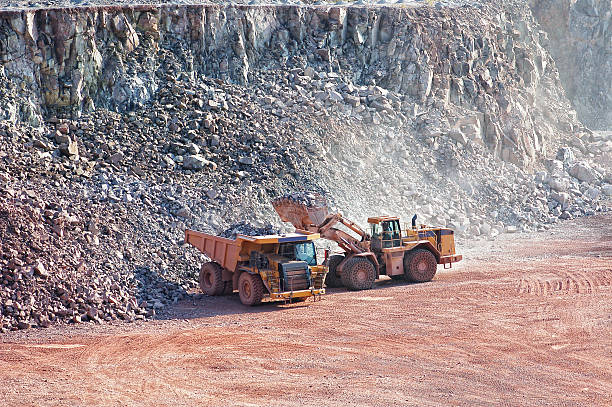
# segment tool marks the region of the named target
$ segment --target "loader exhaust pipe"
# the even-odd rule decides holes
[[[415,229],[416,227],[417,214],[415,214],[412,218],[412,228]]]

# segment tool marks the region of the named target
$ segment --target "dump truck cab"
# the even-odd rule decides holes
[[[272,299],[292,299],[310,296],[314,284],[318,274],[320,278],[325,270],[324,266],[318,266],[315,246],[313,241],[317,236],[300,235],[305,240],[296,240],[296,236],[288,237],[278,237],[278,243],[268,243],[262,244],[260,250],[252,250],[249,255],[249,264],[243,266],[243,270],[259,274]],[[318,294],[324,293],[321,290]]]

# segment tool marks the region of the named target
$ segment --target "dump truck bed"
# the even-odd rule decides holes
[[[192,245],[224,268],[233,271],[236,267],[242,244],[242,240],[235,240],[208,234],[191,230],[185,230],[185,242]]]
[[[192,245],[224,268],[234,272],[240,256],[240,252],[245,242],[250,242],[258,244],[281,243],[304,241],[315,240],[319,238],[319,234],[307,234],[291,233],[280,235],[254,236],[250,236],[238,234],[235,239],[230,239],[191,230],[185,230],[185,242]]]

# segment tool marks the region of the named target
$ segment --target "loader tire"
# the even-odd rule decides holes
[[[247,273],[248,272],[243,272],[240,276],[238,282],[238,288],[240,300],[244,305],[251,306],[261,303],[264,296],[264,285],[260,276]]]
[[[344,260],[344,256],[340,255],[331,255],[328,260],[328,266],[329,270],[326,276],[325,281],[326,286],[333,288],[339,287],[343,286],[341,278],[338,275],[336,271],[338,265]]]
[[[421,282],[426,282],[432,280],[437,270],[437,262],[435,256],[429,250],[423,249],[416,249],[409,252],[407,252],[404,258],[404,271],[406,279],[409,281],[420,283]]]
[[[352,257],[346,261],[343,267],[342,274],[342,282],[349,290],[362,290],[371,289],[376,278],[375,267],[370,261],[362,257]]]
[[[199,276],[199,284],[202,291],[204,293],[211,296],[217,296],[223,294],[225,285],[222,279],[222,269],[220,265],[214,262],[207,262],[202,265]]]

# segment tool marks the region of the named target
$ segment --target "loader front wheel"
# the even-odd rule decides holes
[[[346,261],[343,267],[342,274],[342,282],[349,290],[362,290],[371,289],[376,278],[375,267],[370,261],[362,257],[352,257]]]
[[[432,280],[437,270],[437,262],[435,256],[429,250],[423,249],[416,249],[407,253],[404,258],[404,269],[406,280],[419,283],[422,282],[426,282]]]
[[[340,255],[331,255],[328,260],[328,267],[329,269],[325,279],[325,283],[327,287],[335,288],[336,287],[340,287],[343,285],[340,277],[337,273],[337,266],[344,260],[344,256]]]
[[[202,265],[199,276],[199,284],[202,291],[204,293],[211,296],[215,296],[222,295],[224,291],[225,285],[222,279],[222,269],[220,265],[214,262],[207,262]]]
[[[243,272],[240,276],[238,282],[238,288],[240,300],[244,305],[251,306],[261,303],[264,296],[264,286],[260,276],[247,273],[248,272]]]

